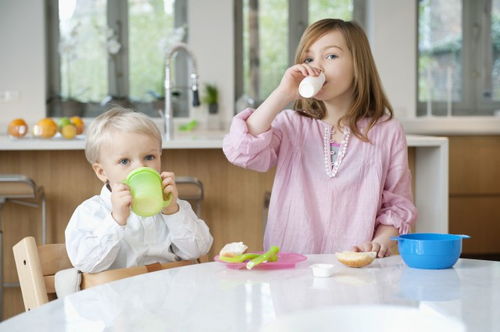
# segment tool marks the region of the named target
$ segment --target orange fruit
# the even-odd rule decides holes
[[[58,127],[56,123],[53,119],[49,118],[45,118],[37,122],[33,129],[33,132],[34,136],[44,138],[50,138],[52,137],[57,133]]]
[[[70,139],[74,138],[77,134],[77,130],[76,126],[72,124],[70,124],[63,126],[61,129],[61,134],[64,138],[69,139]]]
[[[22,118],[18,118],[13,120],[8,124],[8,134],[14,137],[22,137],[26,135],[28,131],[28,126],[26,122]]]
[[[76,127],[77,131],[76,130],[77,135],[79,135],[83,133],[85,125],[83,120],[78,116],[74,116],[70,118],[70,122]]]

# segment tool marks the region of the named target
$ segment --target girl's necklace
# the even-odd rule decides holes
[[[341,143],[338,149],[338,153],[337,157],[332,160],[332,149],[330,144],[334,141],[333,137],[336,132],[336,128],[333,126],[330,128],[329,126],[325,126],[324,139],[324,161],[326,174],[331,178],[335,177],[341,164],[346,152],[349,139],[350,135],[350,129],[347,127],[342,127],[341,130],[343,134],[343,138]]]

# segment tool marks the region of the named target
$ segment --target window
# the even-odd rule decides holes
[[[338,0],[334,1],[328,0],[311,0],[308,2],[309,14],[309,24],[325,18],[340,18],[344,20],[353,20],[353,0]]]
[[[243,61],[245,73],[244,88],[250,95],[257,99],[261,96],[267,96],[273,89],[279,81],[288,63],[287,35],[288,29],[288,0],[261,1],[251,1],[244,1],[244,17],[248,18],[245,23],[244,28],[244,48]]]
[[[492,115],[494,110],[500,108],[500,0],[479,0],[475,1],[459,0],[419,0],[418,17],[418,101],[417,116],[431,115]]]
[[[107,89],[106,79],[106,50],[102,45],[104,44],[106,27],[106,10],[105,3],[101,1],[82,3],[77,10],[75,1],[62,1],[59,13],[60,40],[59,47],[61,75],[61,94],[70,99],[78,99],[83,102],[94,100],[101,100],[105,97]],[[80,76],[79,73],[88,73]]]
[[[285,70],[294,63],[295,52],[301,36],[306,27],[311,23],[324,18],[333,17],[348,20],[356,19],[362,26],[364,11],[363,0],[341,0],[333,2],[329,0],[274,0],[270,1],[248,0],[235,1],[236,18],[235,39],[236,51],[236,66],[235,71],[236,79],[236,98],[244,97],[254,99],[258,102],[264,100],[279,83]]]
[[[49,0],[48,5],[49,98],[48,100],[49,116],[66,116],[77,115],[91,117],[97,116],[111,103],[133,108],[152,116],[159,116],[158,110],[164,108],[164,89],[165,57],[166,51],[173,43],[186,40],[187,0],[97,0],[93,1],[73,0]],[[175,89],[172,97],[174,116],[188,116],[187,60],[182,52],[175,59]]]

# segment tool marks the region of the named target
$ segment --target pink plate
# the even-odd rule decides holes
[[[262,263],[254,267],[254,269],[279,269],[294,268],[297,263],[307,260],[307,257],[303,255],[294,253],[285,253],[280,252],[278,255],[278,261],[272,262]],[[233,269],[239,269],[246,268],[247,261],[240,263],[230,263],[220,260],[218,255],[214,257],[215,261],[225,264],[228,268]]]

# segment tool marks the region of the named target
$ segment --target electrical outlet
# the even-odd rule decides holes
[[[18,101],[20,97],[20,92],[16,90],[3,90],[5,91],[0,91],[0,103],[6,103],[11,102]]]

